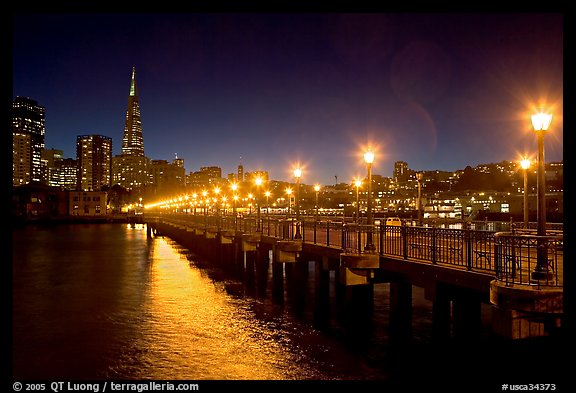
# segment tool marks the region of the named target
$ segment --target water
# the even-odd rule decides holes
[[[268,296],[252,296],[243,283],[196,261],[186,250],[168,238],[159,237],[147,239],[145,226],[116,224],[26,226],[13,232],[13,378],[18,379],[133,379],[244,380],[387,380],[394,377],[398,367],[404,367],[393,354],[389,334],[389,284],[375,284],[373,307],[367,312],[356,311],[350,315],[331,299],[325,318],[314,315],[313,282],[309,281],[303,303],[291,303],[289,295],[285,304],[277,304]],[[431,305],[417,287],[413,287],[413,343],[427,343],[430,338],[432,319]],[[420,358],[413,367],[426,362]]]

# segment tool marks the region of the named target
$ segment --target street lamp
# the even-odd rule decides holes
[[[296,168],[293,173],[296,179],[296,206],[295,204],[296,210],[296,231],[295,238],[297,239],[301,239],[302,237],[300,230],[300,178],[302,174],[302,172],[300,168]]]
[[[266,199],[266,211],[267,219],[269,222],[269,197],[271,196],[271,192],[270,191],[266,191],[265,193]]]
[[[233,192],[233,202],[234,200],[233,209],[234,220],[236,223],[237,209],[237,203],[238,197],[236,192],[237,192],[238,187],[237,183],[233,183],[231,186],[231,188]]]
[[[524,172],[524,182],[523,195],[524,207],[523,211],[524,225],[524,229],[528,229],[529,222],[528,211],[528,170],[532,162],[526,158],[522,160],[521,159],[520,164]]]
[[[290,215],[291,203],[291,198],[292,192],[293,192],[291,188],[287,187],[285,191],[288,196],[288,200],[289,202],[287,210],[287,219]]]
[[[417,171],[416,176],[418,183],[418,222],[421,227],[422,225],[422,212],[421,193],[421,185],[423,177],[423,173],[422,172],[418,172]]]
[[[250,217],[252,213],[252,202],[251,202],[253,198],[254,198],[252,193],[249,193],[248,196],[249,212]]]
[[[315,221],[319,220],[318,219],[318,198],[319,192],[321,188],[319,184],[317,184],[314,186],[315,194]]]
[[[220,212],[220,208],[218,204],[219,195],[220,193],[220,189],[219,187],[215,187],[214,189],[214,193],[216,197],[214,199],[215,204],[216,208],[216,216],[219,216]]]
[[[207,206],[208,202],[206,196],[207,198],[207,194],[208,194],[206,190],[204,190],[203,189],[202,194],[204,198],[204,216],[206,216],[207,212]]]
[[[221,198],[222,207],[223,211],[223,215],[226,216],[228,211],[228,199],[226,195],[223,195]]]
[[[546,236],[546,213],[545,190],[545,172],[544,149],[544,134],[548,129],[552,119],[552,115],[546,113],[540,112],[532,116],[532,123],[537,135],[538,153],[537,164],[537,218],[538,251],[538,255],[536,269],[532,274],[532,279],[544,279],[548,278],[549,274],[547,262],[547,250],[541,236]]]
[[[355,220],[358,224],[359,220],[360,209],[359,204],[359,189],[362,184],[362,182],[360,179],[356,179],[355,181],[356,191],[356,220]]]
[[[260,212],[261,208],[260,203],[260,185],[261,187],[263,181],[261,177],[260,178],[259,176],[255,178],[255,183],[257,187],[256,197],[255,199],[257,206],[257,232],[259,232],[263,229],[261,229],[260,218]]]
[[[207,220],[207,209],[208,201],[207,197],[208,193],[206,190],[203,190],[202,193],[204,206],[203,207],[203,220],[204,226],[206,226]]]
[[[373,230],[372,225],[373,224],[372,219],[372,180],[371,167],[374,160],[374,153],[369,150],[364,153],[364,160],[367,165],[368,187],[367,213],[367,222],[368,228],[367,235],[367,239],[364,251],[370,253],[375,252],[375,247],[373,243],[372,234]]]

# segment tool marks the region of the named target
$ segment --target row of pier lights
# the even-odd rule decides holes
[[[537,160],[537,225],[538,249],[537,266],[532,275],[532,279],[539,280],[548,279],[550,274],[547,264],[547,251],[545,242],[546,230],[545,173],[544,150],[544,135],[551,123],[552,117],[551,113],[539,112],[531,116],[533,127],[537,135],[537,145],[538,149]],[[372,189],[372,165],[376,155],[369,147],[364,153],[363,157],[367,168],[367,181],[368,185],[367,196],[367,228],[366,243],[364,247],[364,253],[375,253],[376,249],[373,240]],[[295,239],[303,239],[300,227],[300,180],[302,176],[302,169],[298,167],[292,171],[296,181],[295,209],[296,217],[296,224]],[[530,160],[525,159],[521,161],[521,166],[524,171],[524,227],[528,228],[527,178],[528,170],[530,166]],[[416,175],[418,185],[417,220],[422,226],[422,202],[421,189],[423,177],[423,173],[419,171]],[[258,231],[262,231],[260,216],[260,188],[264,181],[261,177],[256,177],[255,182],[258,192],[256,197],[258,221]],[[237,217],[237,195],[238,185],[234,183],[231,187],[234,193],[233,199],[234,203],[233,207],[234,217]],[[359,189],[362,183],[360,179],[356,179],[354,183],[356,187],[356,202],[357,210],[356,217],[359,217]],[[314,187],[316,195],[315,213],[316,219],[318,214],[318,193],[321,187],[317,183]],[[290,213],[290,201],[292,192],[292,188],[287,188],[285,192],[289,195],[288,216]],[[265,191],[267,212],[269,207],[268,200],[271,195],[270,191]],[[208,191],[204,191],[202,195],[206,199]],[[215,193],[219,194],[220,190],[215,188]]]

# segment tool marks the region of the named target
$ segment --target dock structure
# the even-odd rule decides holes
[[[352,308],[372,307],[374,284],[389,283],[391,335],[409,338],[412,324],[412,286],[423,288],[425,296],[433,305],[433,336],[439,338],[480,336],[483,330],[481,314],[483,304],[491,307],[491,329],[498,335],[513,339],[550,335],[561,326],[563,310],[563,235],[556,230],[544,237],[529,233],[500,232],[432,227],[379,225],[370,227],[342,221],[320,220],[295,222],[285,218],[267,218],[259,222],[251,217],[208,216],[184,214],[147,215],[143,217],[149,237],[163,235],[171,238],[197,255],[242,279],[257,296],[266,296],[269,289],[274,302],[283,303],[288,290],[295,297],[304,296],[305,289],[300,286],[312,271],[314,275],[314,289],[319,305],[328,304],[329,293],[335,293]],[[376,250],[363,250],[368,232],[372,238]],[[534,279],[534,269],[546,271],[542,279]],[[272,279],[268,282],[270,268]],[[336,287],[330,289],[331,281]]]

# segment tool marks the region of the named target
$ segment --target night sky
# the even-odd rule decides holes
[[[524,153],[536,158],[536,139],[529,117],[540,105],[554,112],[551,129],[545,137],[546,162],[563,160],[563,16],[559,13],[365,13],[198,13],[179,14],[153,13],[63,13],[13,14],[13,95],[29,96],[46,108],[46,148],[63,149],[65,157],[75,158],[76,135],[99,134],[112,137],[114,154],[120,154],[132,66],[136,70],[146,155],[152,159],[184,158],[187,173],[203,166],[220,165],[224,177],[242,163],[246,171],[268,170],[272,179],[293,180],[291,170],[298,161],[304,166],[303,184],[347,182],[367,172],[361,157],[363,147],[371,143],[376,152],[373,173],[391,177],[394,161],[407,161],[410,169],[451,171],[484,163],[516,160]]]

